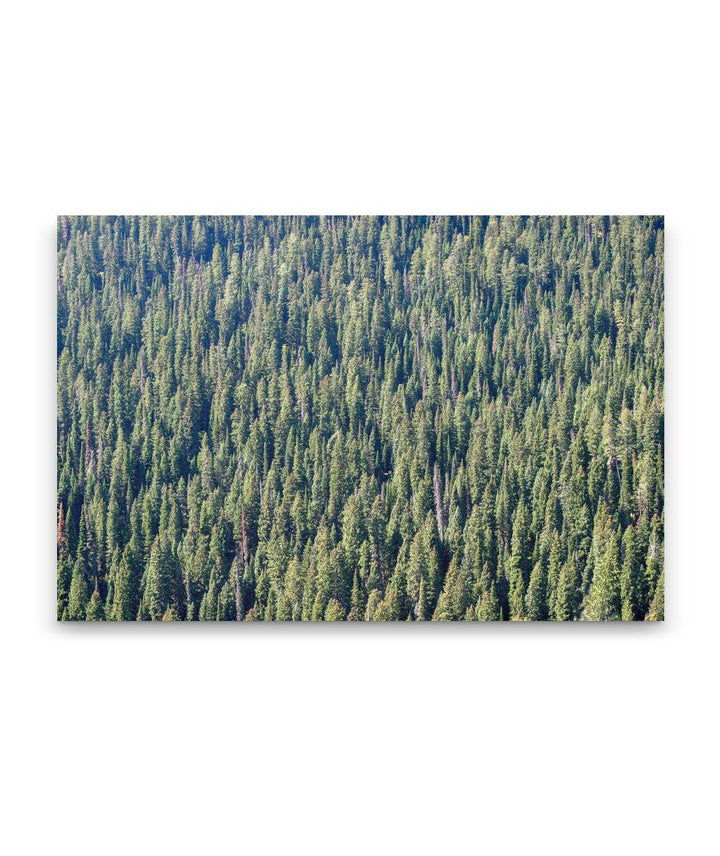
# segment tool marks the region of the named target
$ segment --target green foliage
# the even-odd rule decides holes
[[[88,602],[88,587],[82,567],[81,563],[77,561],[74,566],[72,574],[69,596],[69,603],[67,613],[68,620],[84,620],[86,617],[86,610]]]
[[[664,437],[663,222],[651,217],[65,217],[58,221],[57,498],[57,617],[64,620],[659,620],[663,619]]]
[[[105,619],[105,613],[98,589],[95,589],[88,604],[86,612],[86,620],[91,621],[101,621]]]

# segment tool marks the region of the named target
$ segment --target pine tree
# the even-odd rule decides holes
[[[664,621],[664,575],[661,575],[658,581],[650,608],[647,616],[647,620],[652,621]]]
[[[620,584],[621,596],[621,615],[623,621],[630,621],[642,618],[640,605],[642,600],[642,581],[640,571],[640,565],[638,559],[635,533],[633,527],[628,527],[623,537],[624,558],[622,565]]]
[[[353,578],[353,585],[351,595],[351,608],[347,619],[354,621],[359,621],[364,620],[364,616],[366,603],[366,598],[363,585],[357,568],[356,567]]]
[[[164,614],[169,607],[177,607],[178,599],[178,582],[177,565],[172,546],[167,536],[157,536],[154,541],[151,549],[143,600],[143,609],[151,620],[162,620]]]
[[[527,616],[525,605],[525,589],[519,557],[515,555],[510,558],[508,571],[510,620],[515,621],[519,621],[526,620]]]
[[[574,569],[570,563],[566,562],[562,567],[559,575],[555,602],[554,619],[558,621],[568,621],[575,619],[575,601],[576,597],[575,578],[576,574]]]
[[[489,589],[484,592],[479,599],[476,610],[476,617],[478,621],[498,621],[502,619],[499,601],[497,595],[494,582],[493,580]]]
[[[67,612],[68,608],[73,566],[70,555],[65,527],[65,518],[63,505],[61,501],[58,511],[57,538],[57,618],[62,619]]]
[[[547,582],[544,569],[541,562],[537,562],[534,566],[530,579],[526,596],[526,612],[528,620],[535,621],[545,620],[547,616],[547,593],[546,595]]]
[[[81,557],[74,564],[69,594],[68,613],[69,620],[84,620],[86,617],[86,610],[89,598],[88,585],[85,575],[85,570]]]
[[[620,618],[620,595],[619,564],[618,557],[619,553],[617,537],[612,533],[604,554],[596,566],[583,616],[584,620],[616,620]]]
[[[114,620],[121,621],[132,620],[134,616],[131,598],[131,574],[127,556],[124,554],[119,563],[117,575],[115,581],[112,606],[109,617]]]
[[[99,591],[96,586],[94,590],[86,609],[86,620],[93,621],[100,621],[105,620],[105,613]]]
[[[344,621],[346,616],[343,606],[337,600],[333,598],[329,602],[324,615],[324,621]]]

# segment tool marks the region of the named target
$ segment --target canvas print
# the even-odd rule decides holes
[[[655,216],[63,216],[57,222],[57,619],[64,621],[656,621],[664,618],[664,222]]]

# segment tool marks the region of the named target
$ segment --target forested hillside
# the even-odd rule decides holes
[[[663,618],[663,464],[664,312],[662,217],[59,217],[58,222],[57,339],[57,617],[64,620],[657,620]]]

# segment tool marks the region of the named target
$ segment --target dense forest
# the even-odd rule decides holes
[[[663,221],[661,217],[59,217],[57,221],[57,618],[63,620],[662,620],[664,608],[664,346]]]

